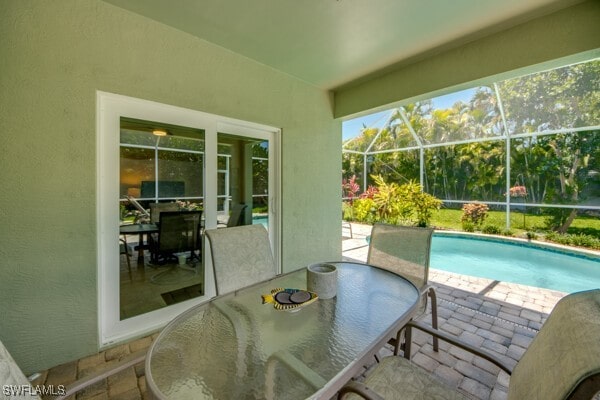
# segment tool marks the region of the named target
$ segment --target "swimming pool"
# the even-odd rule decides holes
[[[563,252],[558,250],[542,248],[525,242],[511,242],[499,240],[490,240],[475,236],[451,235],[440,233],[435,233],[432,242],[430,267],[456,273],[544,288],[570,293],[578,291],[600,288],[600,258]]]
[[[253,215],[252,219],[252,223],[255,224],[261,224],[267,228],[268,230],[268,216],[260,215]]]

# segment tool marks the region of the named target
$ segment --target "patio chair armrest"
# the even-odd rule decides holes
[[[368,400],[384,400],[384,398],[382,397],[363,383],[356,381],[349,381],[339,392],[339,399],[343,400],[347,394],[351,393],[355,393]]]
[[[64,394],[49,398],[52,400],[63,400],[88,387],[108,377],[144,361],[148,350],[141,350],[124,357],[116,363],[108,366],[90,375],[80,379],[66,386]]]
[[[487,351],[476,348],[462,341],[455,336],[446,333],[432,328],[419,322],[411,321],[405,326],[406,333],[405,358],[410,359],[411,335],[410,331],[413,327],[458,347],[469,352],[494,364],[509,374],[512,374],[512,368],[510,367],[501,360]]]

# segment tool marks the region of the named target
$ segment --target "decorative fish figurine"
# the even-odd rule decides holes
[[[319,299],[316,293],[300,289],[292,289],[276,288],[271,291],[271,294],[262,295],[262,304],[273,303],[274,308],[278,310],[293,310],[307,305]]]

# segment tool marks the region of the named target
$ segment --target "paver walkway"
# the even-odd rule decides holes
[[[459,275],[437,270],[430,270],[430,279],[438,294],[439,329],[458,336],[465,341],[494,353],[512,366],[516,364],[558,300],[563,297],[564,293],[485,279]],[[441,342],[439,353],[433,352],[431,337],[415,331],[412,361],[453,386],[477,399],[506,399],[509,376],[491,364],[455,347]],[[43,373],[36,383],[56,384],[70,382],[122,357],[127,354],[149,346],[156,334],[100,353],[53,368]],[[111,377],[78,394],[77,399],[111,400],[148,399],[144,378],[144,369],[142,364]],[[370,227],[353,224],[353,238],[348,238],[349,230],[343,230],[343,254],[345,260],[366,261],[368,247],[364,238],[370,233]],[[429,312],[422,317],[423,322],[430,323]],[[381,356],[391,354],[390,348],[380,351]],[[361,379],[364,374],[356,378]]]

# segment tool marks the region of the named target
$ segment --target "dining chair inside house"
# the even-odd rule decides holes
[[[223,228],[228,228],[232,227],[245,225],[245,213],[248,206],[242,203],[238,203],[233,205],[229,218],[226,224],[224,223],[218,224],[218,227]]]
[[[128,268],[129,278],[131,282],[132,280],[132,275],[130,257],[129,247],[128,246],[125,235],[122,236],[124,237],[119,239],[119,243],[120,255],[125,255],[126,261]]]
[[[150,222],[154,224],[160,223],[160,214],[164,211],[168,212],[179,211],[179,206],[173,202],[167,203],[150,203]]]
[[[468,399],[464,395],[427,372],[410,361],[410,338],[412,329],[419,329],[463,350],[490,362],[510,375],[507,400],[537,399],[550,400],[586,400],[597,399],[600,393],[600,289],[569,294],[559,301],[514,368],[506,364],[502,358],[466,343],[454,336],[440,331],[434,330],[420,322],[412,321],[406,326],[406,346],[404,357],[391,356],[384,359],[374,367],[363,382],[350,382],[340,392],[340,399],[424,399]]]
[[[435,290],[428,282],[430,253],[433,228],[411,227],[377,223],[372,228],[369,245],[367,263],[393,272],[411,281],[419,290],[422,296],[420,311],[422,315],[427,309],[428,296],[431,300],[432,327],[436,330],[438,326],[437,309],[437,298]],[[398,354],[400,343],[399,333],[396,337],[389,342],[395,347],[395,354]],[[433,349],[438,352],[438,340],[434,336]]]
[[[173,261],[177,261],[177,254],[190,252],[190,261],[196,260],[201,261],[201,217],[202,211],[169,211],[161,210],[159,221],[159,233],[151,235],[152,241],[151,247],[153,263],[158,264],[163,264]]]
[[[261,224],[232,227],[225,229],[213,229],[204,231],[208,239],[211,254],[217,295],[227,293],[272,278],[276,275],[276,270],[267,229]]]

